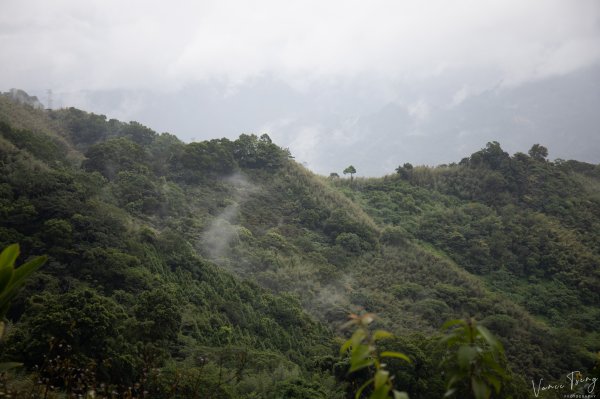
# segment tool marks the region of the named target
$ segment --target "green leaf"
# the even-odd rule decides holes
[[[464,320],[458,319],[452,319],[454,320],[449,320],[444,323],[441,328],[443,330],[445,330],[457,325],[463,325],[463,327],[466,323],[465,324]]]
[[[395,337],[390,332],[383,330],[376,330],[373,335],[373,339],[376,341],[382,339],[386,339]]]
[[[14,272],[10,281],[3,291],[0,294],[0,306],[4,306],[4,304],[8,301],[15,295],[18,288],[25,283],[25,279],[32,273],[38,269],[46,262],[47,258],[46,256],[42,256],[34,259],[22,265],[18,268],[14,270]]]
[[[446,344],[449,347],[453,345],[456,342],[464,341],[462,330],[457,330],[450,333],[443,337],[442,336],[441,342]]]
[[[497,378],[488,374],[485,374],[485,377],[488,382],[493,385],[494,389],[495,389],[496,393],[499,393],[501,388],[501,381]]]
[[[361,345],[353,346],[352,348],[351,359],[351,363],[354,363],[355,361],[362,360],[366,358],[370,357],[371,354],[368,346],[363,344],[359,344]]]
[[[20,250],[18,244],[12,244],[5,248],[0,255],[0,269],[7,267],[14,268],[14,264],[19,254]]]
[[[351,373],[366,367],[368,367],[374,364],[373,360],[369,358],[360,360],[351,363],[351,366],[349,370],[349,373]]]
[[[491,393],[490,389],[488,387],[483,381],[478,378],[472,376],[471,380],[472,390],[474,395],[476,399],[488,399]]]
[[[346,341],[345,341],[343,345],[341,346],[340,350],[340,354],[342,354],[346,353],[351,346],[352,344],[352,340],[350,339]]]
[[[477,330],[487,343],[492,347],[498,350],[503,350],[501,343],[495,338],[491,332],[484,327],[477,324],[476,328]]]
[[[385,370],[379,369],[375,374],[374,380],[374,384],[376,389],[385,384],[389,379],[389,372]]]
[[[355,331],[350,339],[351,342],[353,347],[358,347],[366,337],[367,333],[362,329],[359,329]]]
[[[38,257],[20,266],[19,268],[15,269],[9,282],[0,293],[0,318],[3,318],[8,310],[11,299],[17,294],[17,289],[25,283],[25,279],[32,273],[40,267],[46,262],[47,258],[45,255],[41,257]],[[4,267],[7,267],[5,262],[14,262],[14,260],[18,254],[18,246],[12,245],[3,251],[2,256],[2,260]]]
[[[409,399],[409,397],[407,393],[406,392],[402,392],[395,390],[394,389],[393,394],[394,399]]]
[[[9,283],[13,276],[13,268],[11,267],[1,267],[0,270],[0,292],[3,292]]]
[[[13,362],[2,362],[4,363],[0,363],[0,373],[3,373],[11,369],[23,366],[23,363]]]
[[[449,397],[453,395],[456,391],[456,388],[453,388],[449,389],[445,392],[444,397]]]
[[[362,318],[363,323],[367,325],[373,322],[374,320],[374,315],[370,313],[363,315]]]
[[[464,376],[464,373],[457,373],[453,375],[452,375],[448,382],[447,387],[449,389]]]
[[[0,363],[0,373],[3,373],[9,370],[11,370],[15,368],[20,367],[24,364],[23,363],[11,362],[3,362],[5,363]]]
[[[0,301],[0,319],[4,319],[8,311],[10,304],[10,300],[8,299],[5,301]]]
[[[390,389],[390,385],[384,384],[380,386],[375,388],[375,389],[369,397],[369,399],[387,399],[389,398],[388,394]]]
[[[368,380],[357,390],[357,391],[355,395],[355,399],[359,399],[362,394],[362,393],[366,387],[374,381],[374,379],[372,378]]]
[[[493,369],[499,376],[503,378],[507,378],[508,377],[508,373],[496,362],[494,361],[490,361],[492,362],[487,362],[487,365]]]
[[[457,359],[459,367],[463,369],[467,369],[470,364],[477,356],[477,351],[474,347],[463,345],[458,349],[457,354]]]
[[[406,355],[402,353],[398,352],[389,351],[385,351],[380,354],[381,357],[387,357],[398,358],[406,361],[410,363],[412,363],[411,362],[410,358]]]
[[[351,366],[349,371],[350,373],[372,365],[374,362],[371,357],[371,353],[368,346],[363,344],[357,346],[353,346],[351,354],[350,361]]]
[[[20,281],[25,278],[38,269],[47,261],[47,256],[40,256],[26,263],[15,269],[13,279],[11,282],[11,284],[15,281]]]

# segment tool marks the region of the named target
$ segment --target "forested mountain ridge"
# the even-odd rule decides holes
[[[148,370],[160,369],[165,376],[181,375],[181,397],[305,397],[342,398],[355,382],[337,359],[336,327],[361,308],[378,313],[378,324],[400,337],[391,343],[416,360],[412,366],[397,366],[397,384],[418,399],[443,395],[443,380],[438,365],[442,351],[436,345],[439,328],[446,319],[475,316],[503,340],[515,379],[509,388],[517,398],[531,395],[529,378],[555,379],[571,370],[592,370],[594,352],[600,350],[598,293],[599,167],[573,161],[547,163],[542,151],[508,157],[495,142],[458,164],[439,168],[401,167],[396,174],[377,179],[333,180],[310,174],[265,135],[185,144],[171,134],[159,134],[139,124],[121,122],[74,109],[41,111],[0,98],[1,208],[0,245],[19,242],[25,255],[48,254],[51,259],[16,299],[9,316],[15,323],[4,346],[4,358],[23,361],[30,369],[45,362],[43,355],[56,355],[47,343],[50,336],[72,347],[72,358],[80,364],[94,363],[98,380],[118,385],[153,379],[152,389],[166,391],[172,378],[148,377]]]

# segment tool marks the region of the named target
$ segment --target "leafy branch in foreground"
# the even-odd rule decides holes
[[[4,249],[0,255],[0,320],[0,338],[3,334],[4,330],[4,318],[8,310],[11,301],[17,293],[19,288],[25,283],[26,278],[44,264],[47,260],[47,256],[40,256],[26,263],[15,269],[14,264],[20,252],[19,244],[12,244]]]
[[[450,320],[445,323],[442,328],[449,331],[442,341],[451,352],[442,362],[448,372],[447,391],[443,397],[449,397],[455,394],[459,397],[471,397],[477,399],[487,399],[492,396],[492,387],[496,394],[499,394],[502,386],[502,380],[508,379],[508,375],[501,363],[504,359],[504,350],[502,345],[485,327],[478,325],[474,319],[465,320]]]
[[[26,263],[15,269],[14,264],[20,252],[19,244],[12,244],[4,249],[0,255],[0,340],[4,336],[5,330],[5,324],[4,320],[11,301],[17,293],[19,288],[24,284],[27,277],[42,266],[47,260],[46,256],[38,257]],[[0,363],[0,373],[7,370],[22,365],[19,363],[9,362],[7,363]]]
[[[343,327],[354,327],[356,329],[350,339],[345,342],[341,347],[340,352],[342,354],[349,353],[350,361],[350,365],[349,374],[365,368],[374,368],[374,375],[363,384],[356,392],[355,398],[359,399],[365,390],[372,384],[372,391],[368,398],[371,399],[380,399],[389,398],[391,394],[394,399],[408,399],[408,395],[404,392],[401,392],[393,388],[393,378],[388,370],[386,370],[386,364],[382,362],[382,358],[397,358],[410,362],[410,359],[405,354],[397,352],[386,351],[379,353],[376,344],[377,341],[393,337],[392,333],[382,330],[376,330],[372,333],[368,325],[374,321],[374,314],[366,313],[368,314],[359,315],[351,314],[350,319]]]

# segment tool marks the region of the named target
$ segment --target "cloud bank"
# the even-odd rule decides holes
[[[599,62],[600,3],[595,0],[570,1],[566,0],[527,1],[512,0],[402,1],[289,1],[263,0],[250,2],[226,0],[212,1],[117,1],[111,0],[81,1],[5,0],[0,7],[0,43],[3,61],[0,67],[0,86],[12,85],[26,88],[47,87],[63,90],[89,90],[158,88],[162,90],[173,90],[195,82],[218,80],[234,87],[268,74],[300,90],[305,90],[312,85],[335,84],[345,80],[377,77],[387,82],[426,79],[456,70],[490,70],[497,80],[509,85],[571,72]]]

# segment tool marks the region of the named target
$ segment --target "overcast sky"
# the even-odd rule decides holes
[[[600,163],[600,0],[535,0],[307,1],[89,1],[61,0],[56,1],[2,0],[0,7],[0,89],[21,88],[47,102],[45,89],[52,89],[54,106],[73,106],[127,121],[135,119],[158,131],[170,131],[186,141],[223,137],[234,138],[245,132],[268,133],[280,146],[289,147],[296,158],[318,173],[339,172],[352,163],[362,175],[383,175],[404,162],[432,165],[456,161],[496,139],[510,152],[525,151],[537,141],[549,147],[551,158],[571,158]]]

